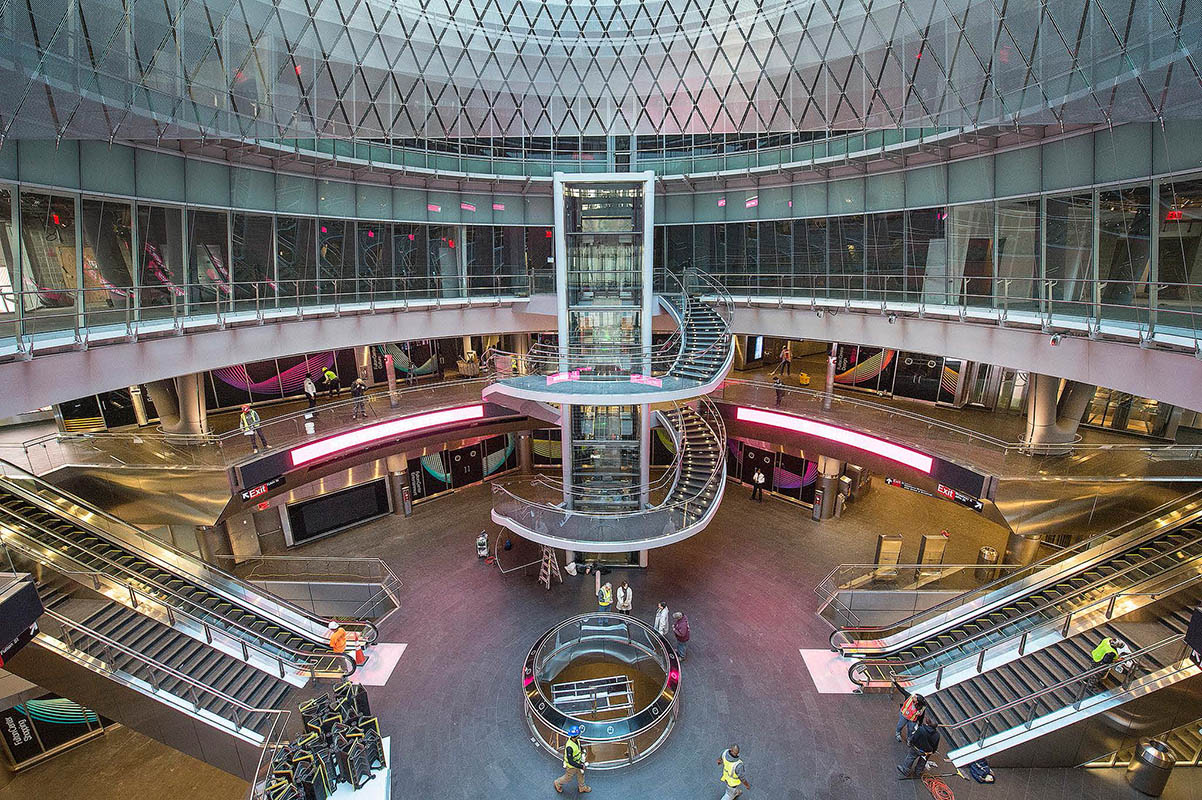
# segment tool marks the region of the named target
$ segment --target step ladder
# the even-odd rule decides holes
[[[634,706],[633,683],[630,676],[620,674],[555,684],[552,685],[552,705],[558,710],[567,715],[594,719],[607,717],[614,713],[632,711]]]
[[[542,548],[542,557],[539,577],[538,581],[544,585],[546,589],[550,590],[553,577],[562,583],[563,581],[558,562],[552,547],[544,545]]]

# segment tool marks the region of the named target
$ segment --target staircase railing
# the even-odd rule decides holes
[[[1037,691],[957,722],[940,721],[941,726],[958,740],[983,746],[987,738],[1015,727],[1004,720],[1003,712],[1015,710],[1023,721],[1019,727],[1026,732],[1041,726],[1040,717],[1070,706],[1075,710],[1089,709],[1102,704],[1113,697],[1135,691],[1146,683],[1166,684],[1202,671],[1188,656],[1188,650],[1183,635],[1173,635],[1106,665],[1093,667],[1086,671],[1041,688]],[[1122,677],[1117,687],[1107,689],[1100,683],[1108,673],[1121,667]],[[1067,705],[1055,698],[1055,692],[1069,688],[1074,700]],[[1162,667],[1153,659],[1154,655],[1169,666]]]
[[[1173,750],[1177,758],[1175,767],[1195,767],[1202,766],[1202,717],[1150,737],[1140,736],[1131,740],[1124,746],[1098,756],[1078,766],[1085,768],[1106,768],[1127,765],[1134,756],[1135,749],[1140,739],[1153,738],[1165,743]],[[1177,737],[1184,739],[1190,746],[1185,750],[1175,739]]]
[[[271,581],[352,582],[377,584],[381,587],[350,613],[337,616],[357,620],[377,620],[381,615],[378,611],[388,605],[392,610],[399,605],[399,595],[402,583],[392,568],[383,559],[371,557],[348,557],[263,555],[239,561],[234,570],[242,579],[250,581]],[[231,555],[219,555],[218,559],[235,558]]]
[[[1041,571],[1076,556],[1080,556],[1110,541],[1148,526],[1150,530],[1159,530],[1170,524],[1180,526],[1202,516],[1202,489],[1168,502],[1135,519],[1128,521],[1117,527],[1076,543],[1033,563],[1012,571],[968,593],[953,598],[890,625],[874,626],[852,626],[832,632],[829,641],[831,647],[846,655],[849,650],[858,649],[860,641],[871,642],[874,649],[880,650],[880,639],[903,632],[967,604],[970,599],[979,598],[1035,575]]]
[[[258,708],[150,657],[55,611],[45,609],[44,614],[58,626],[62,635],[62,641],[43,631],[35,641],[42,646],[69,655],[125,685],[136,686],[133,682],[122,677],[114,659],[114,654],[118,653],[138,662],[146,671],[146,681],[156,693],[162,691],[161,686],[167,680],[178,680],[188,687],[188,697],[173,692],[172,696],[191,704],[193,713],[199,717],[201,709],[201,697],[225,702],[238,711],[227,712],[227,717],[238,733],[258,739],[260,736],[249,723],[273,720],[273,725],[288,718],[290,711],[271,708]],[[100,659],[77,645],[85,641],[97,644],[104,652],[106,658]],[[126,671],[128,675],[138,679],[138,674]]]
[[[1054,629],[1067,636],[1074,620],[1101,612],[1098,624],[1131,611],[1134,598],[1159,599],[1202,581],[1202,573],[1196,574],[1158,591],[1128,591],[1106,595],[1078,607],[1071,606],[1072,599],[1079,599],[1129,573],[1135,572],[1147,566],[1145,562],[1138,562],[1118,571],[1100,577],[1092,583],[1076,586],[1072,592],[1032,607],[1020,614],[1010,615],[969,636],[924,653],[921,657],[904,659],[888,658],[866,658],[858,661],[848,669],[849,679],[860,686],[887,686],[895,680],[913,683],[931,675],[935,675],[935,687],[940,688],[947,664],[915,674],[908,669],[959,650],[963,652],[952,664],[975,655],[976,673],[983,672],[987,654],[1002,651],[1011,646],[1017,646],[1020,655],[1025,654],[1031,631]],[[990,642],[990,637],[1000,630],[1029,623],[1021,633]],[[1173,564],[1173,570],[1202,560],[1202,555]],[[1048,617],[1049,609],[1058,612]]]

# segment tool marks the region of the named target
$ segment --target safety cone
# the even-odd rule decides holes
[[[364,647],[361,647],[355,651],[354,658],[356,666],[361,666],[366,663],[367,659]]]

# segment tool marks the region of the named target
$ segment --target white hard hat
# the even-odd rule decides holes
[[[337,630],[340,626],[337,621],[330,621],[327,628],[331,631]]]

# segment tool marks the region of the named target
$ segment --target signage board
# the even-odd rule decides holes
[[[243,501],[249,501],[265,495],[271,490],[284,484],[284,476],[278,476],[259,485],[241,492],[240,496]]]
[[[937,487],[938,494],[943,497],[964,506],[979,512],[983,511],[983,505],[982,501],[973,496],[940,483]]]
[[[927,496],[934,496],[929,492],[919,487],[896,478],[886,477],[885,482],[887,485],[902,488],[906,490]]]

